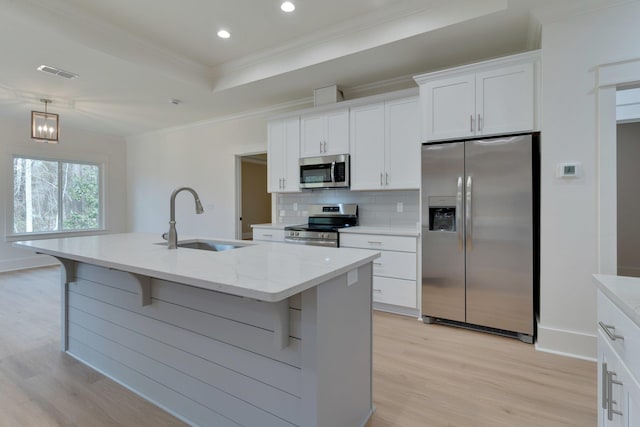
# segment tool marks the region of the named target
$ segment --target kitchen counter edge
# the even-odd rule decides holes
[[[595,284],[605,295],[640,328],[640,278],[599,274],[593,274]]]

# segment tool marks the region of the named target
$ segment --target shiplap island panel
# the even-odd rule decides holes
[[[209,426],[364,426],[372,412],[371,375],[371,306],[372,262],[379,254],[367,251],[312,247],[272,243],[254,244],[222,252],[213,252],[182,248],[170,250],[160,245],[156,236],[144,234],[124,234],[21,242],[16,245],[57,257],[64,266],[62,284],[63,317],[62,346],[64,351],[112,378],[192,425]]]

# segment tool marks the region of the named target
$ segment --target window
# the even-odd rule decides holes
[[[15,234],[59,232],[85,230],[93,230],[102,228],[101,185],[101,169],[99,165],[88,163],[79,163],[14,156],[13,161],[13,227],[11,231]]]

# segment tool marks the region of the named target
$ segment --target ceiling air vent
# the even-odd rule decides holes
[[[64,78],[69,79],[73,79],[79,77],[79,75],[78,74],[63,70],[51,66],[43,65],[42,65],[37,68],[40,71],[51,74],[57,75]]]

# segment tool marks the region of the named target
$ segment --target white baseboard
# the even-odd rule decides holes
[[[537,338],[535,346],[536,350],[590,361],[597,361],[597,336],[573,331],[562,330],[538,324],[537,334]]]
[[[6,272],[41,267],[59,265],[58,261],[53,257],[46,255],[33,255],[33,256],[0,260],[0,272]]]

